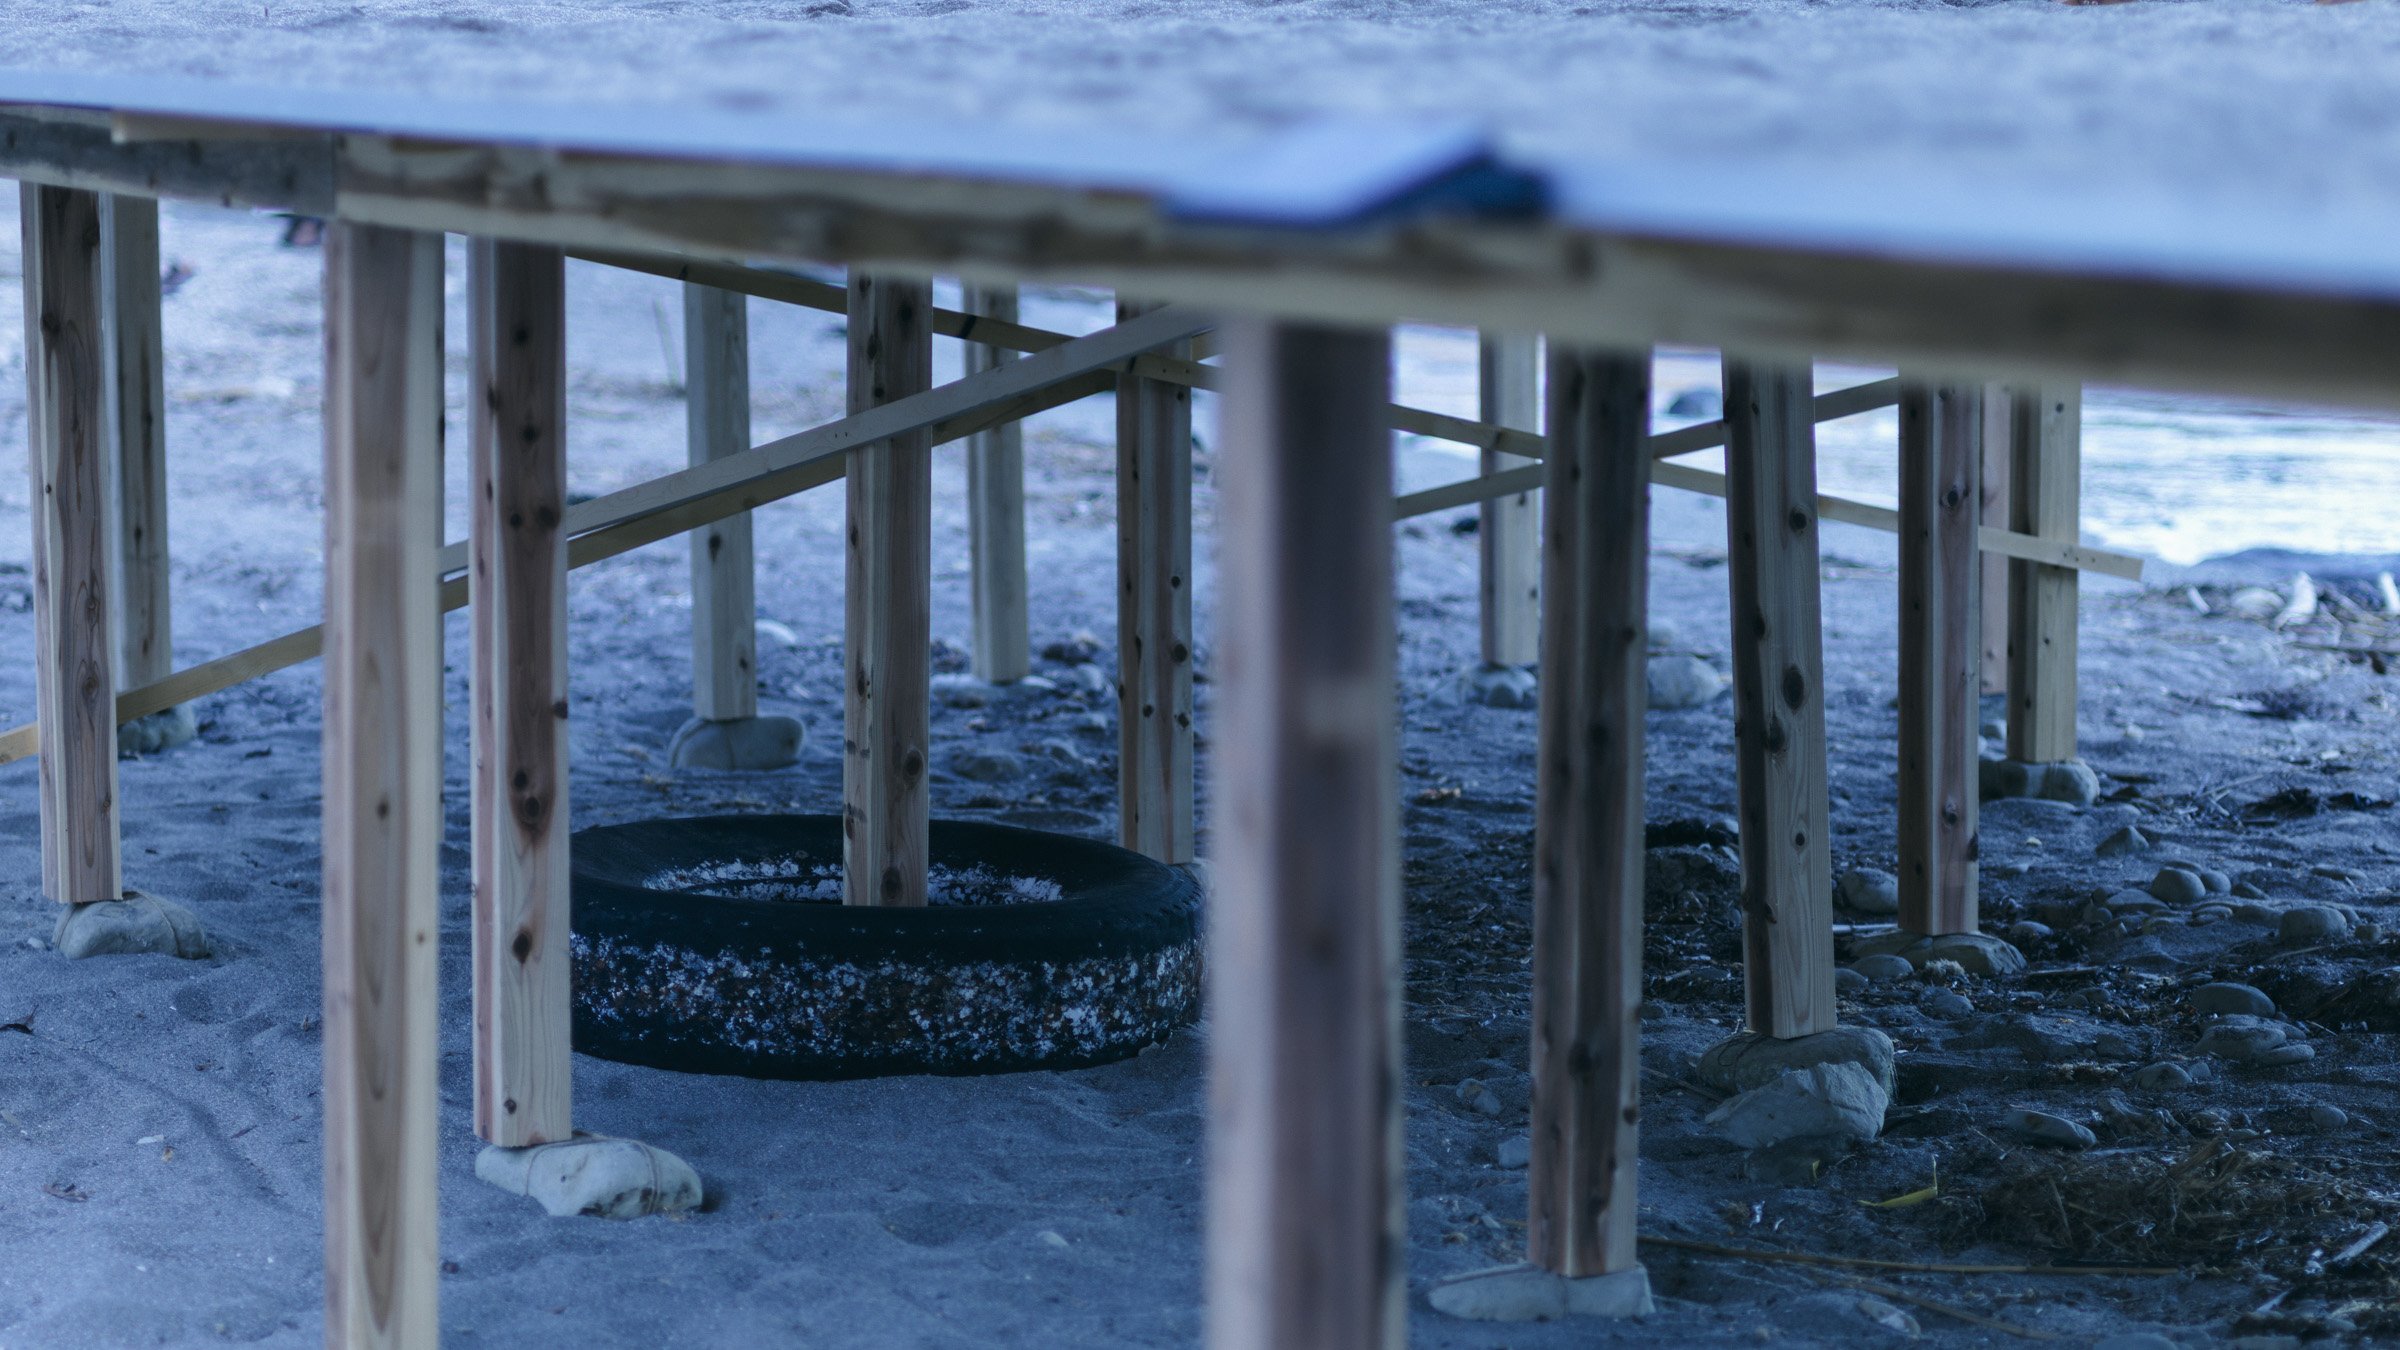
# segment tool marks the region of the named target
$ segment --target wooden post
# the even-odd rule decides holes
[[[1812,1034],[1835,1026],[1834,962],[1811,367],[1757,366],[1730,357],[1724,364],[1727,507],[1748,1029],[1781,1039]]]
[[[1983,527],[2010,529],[2011,443],[2012,401],[2007,386],[1992,382],[1984,386],[1980,460],[1979,520]],[[1981,645],[1979,690],[1984,694],[2005,694],[2009,681],[2008,630],[2012,570],[2005,558],[1979,554],[1978,560]]]
[[[441,523],[443,253],[441,235],[333,222],[326,236],[326,620],[324,747],[323,1058],[325,1122],[326,1341],[344,1347],[425,1346],[437,1342],[436,1118],[438,1106],[436,992],[441,806],[442,655],[437,570]]]
[[[161,262],[158,202],[150,197],[110,196],[102,199],[105,292],[109,326],[117,517],[115,593],[119,684],[132,689],[164,679],[173,671],[165,439]]]
[[[1533,1084],[1528,1259],[1551,1272],[1577,1278],[1629,1270],[1635,1265],[1638,1026],[1644,854],[1644,739],[1650,460],[1643,447],[1649,416],[1650,365],[1647,353],[1598,353],[1553,347],[1548,363],[1548,411],[1554,441],[1544,471],[1541,694],[1533,907]]]
[[[1117,391],[1117,520],[1120,843],[1170,865],[1192,862],[1194,817],[1191,556],[1191,399],[1184,386],[1128,375],[1120,376]],[[1149,307],[1119,303],[1119,322],[1140,316]],[[1189,359],[1191,343],[1183,342],[1161,351],[1166,356]]]
[[[475,239],[469,250],[472,368],[470,587],[472,650],[472,799],[475,1124],[480,1137],[508,1148],[565,1140],[571,1136],[567,689],[564,504],[565,442],[564,259],[555,247]]]
[[[1390,379],[1388,334],[1247,321],[1230,325],[1222,439],[1223,603],[1218,878],[1209,963],[1212,1015],[1208,1203],[1208,1343],[1217,1350],[1379,1350],[1403,1340],[1405,1228],[1401,1202],[1396,735],[1389,435],[1379,417]]]
[[[1932,935],[1977,932],[1979,615],[1977,576],[1981,393],[1978,387],[1910,382],[1900,403],[1900,639],[1899,798],[1900,928],[1909,932]]]
[[[692,640],[695,716],[708,721],[730,721],[757,716],[754,573],[751,516],[746,511],[691,532]],[[688,462],[696,465],[751,449],[747,296],[687,282],[684,286]]]
[[[1481,655],[1486,666],[1526,666],[1536,662],[1540,627],[1541,511],[1539,492],[1526,491],[1483,501],[1479,520]],[[1532,432],[1540,432],[1539,337],[1486,333],[1479,344],[1480,421]],[[1532,460],[1486,448],[1481,453],[1481,473],[1488,475],[1533,464]]]
[[[107,522],[106,411],[100,198],[92,192],[26,184],[20,190],[31,479],[37,723],[42,737],[38,774],[43,893],[54,901],[74,905],[122,899]]]
[[[2070,760],[2076,757],[2079,575],[2075,569],[2015,560],[2010,563],[2008,755],[2028,763]],[[2054,384],[2022,389],[2015,396],[2010,527],[2016,531],[2071,543],[2080,541],[2080,385]]]
[[[927,435],[916,432],[851,451],[846,476],[847,517],[844,820],[847,904],[918,906],[926,904],[929,740],[930,456]],[[849,284],[848,361],[849,411],[854,414],[930,388],[930,287],[922,282],[869,277],[853,270]]]
[[[1021,421],[1013,419],[969,436],[966,450],[972,598],[974,672],[979,679],[1000,684],[1021,679],[1030,672],[1030,656]],[[1019,321],[1019,299],[1015,288],[963,287],[962,310],[1012,324]],[[964,374],[971,377],[1016,360],[1016,351],[968,340],[964,348]]]

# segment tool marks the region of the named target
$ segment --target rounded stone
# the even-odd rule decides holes
[[[2349,1124],[2349,1115],[2339,1107],[2325,1103],[2311,1103],[2305,1110],[2304,1115],[2311,1127],[2324,1130],[2341,1129]]]
[[[2135,1085],[2143,1090],[2160,1091],[2189,1087],[2194,1083],[2191,1075],[2180,1065],[2162,1062],[2145,1066],[2134,1074]]]
[[[1952,1021],[1962,1020],[1972,1015],[1974,1010],[1972,1002],[1964,996],[1949,990],[1939,990],[1926,997],[1921,1005],[1929,1015]]]
[[[1460,674],[1457,690],[1460,700],[1466,704],[1506,709],[1532,709],[1538,703],[1538,676],[1531,668],[1505,665],[1482,665]]]
[[[1847,968],[1867,981],[1880,983],[1909,978],[1916,968],[1905,958],[1894,954],[1879,953],[1863,957]]]
[[[2339,910],[2329,906],[2306,905],[2284,911],[2279,922],[2278,940],[2288,946],[2337,940],[2348,936],[2351,927],[2349,919]]]
[[[2171,904],[2184,905],[2196,903],[2209,892],[2198,872],[2179,867],[2167,867],[2159,870],[2148,886],[2149,894],[2161,901]]]
[[[522,1148],[487,1147],[476,1157],[476,1176],[501,1189],[538,1200],[552,1217],[580,1216],[622,1220],[693,1209],[704,1198],[700,1180],[689,1164],[668,1151],[635,1140],[580,1134],[568,1141]]]
[[[2125,825],[2103,838],[2094,850],[2097,855],[2103,857],[2125,856],[2145,852],[2151,847],[2151,840],[2133,825]]]
[[[1845,872],[1836,882],[1837,899],[1840,906],[1857,914],[1889,915],[1897,912],[1899,904],[1899,890],[1896,876],[1880,869],[1862,868]]]
[[[796,764],[805,741],[805,726],[794,717],[764,714],[756,717],[721,720],[691,718],[676,733],[667,747],[668,760],[674,768],[725,771],[766,771]]]
[[[2192,992],[2191,1001],[2195,1011],[2204,1014],[2244,1014],[2261,1018],[2270,1018],[2276,1015],[2276,1005],[2269,996],[2252,986],[2236,982],[2217,982],[2201,986]]]
[[[2098,1142],[2094,1133],[2084,1125],[2050,1113],[2031,1109],[2015,1109],[2003,1113],[1996,1123],[2000,1129],[2030,1141],[2068,1148],[2090,1148]]]
[[[1854,996],[1864,991],[1870,984],[1868,977],[1851,967],[1837,968],[1834,974],[1834,984],[1837,995],[1848,997]]]
[[[2099,794],[2099,783],[2096,773],[2081,761],[2070,760],[2043,765],[2037,795],[2044,799],[2088,806],[2095,802]]]
[[[199,959],[210,955],[210,948],[198,917],[184,905],[130,889],[120,901],[103,901],[66,907],[57,920],[51,941],[61,955],[73,959],[104,955],[164,954],[186,959]]]
[[[1719,697],[1729,685],[1726,677],[1703,659],[1688,655],[1665,655],[1650,658],[1646,666],[1648,706],[1654,710],[1671,710],[1701,706]]]

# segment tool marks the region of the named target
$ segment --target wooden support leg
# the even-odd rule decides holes
[[[1528,666],[1538,658],[1541,510],[1539,492],[1528,491],[1483,501],[1479,520],[1481,653],[1485,666]],[[1538,371],[1540,339],[1534,336],[1486,334],[1480,344],[1480,419],[1486,423],[1540,432]],[[1488,449],[1481,452],[1481,472],[1487,476],[1534,463],[1522,457]]]
[[[2076,753],[2078,638],[2078,573],[2073,569],[2013,560],[2010,566],[2008,755],[2027,764],[2072,760]],[[2023,389],[2014,395],[2013,476],[2010,499],[2012,530],[2073,543],[2080,540],[2080,385],[2064,384]]]
[[[746,511],[694,531],[691,536],[693,615],[692,640],[695,714],[704,721],[729,721],[757,716],[754,575],[751,516]],[[688,462],[696,465],[751,449],[747,296],[687,282],[684,288]]]
[[[1900,928],[1924,936],[1977,931],[1978,784],[1977,766],[1979,621],[1977,577],[1981,403],[1979,387],[1909,383],[1900,403],[1900,640],[1899,798]]]
[[[104,352],[100,198],[92,192],[26,184],[20,189],[32,488],[33,595],[38,723],[42,738],[38,776],[44,893],[57,902],[79,905],[122,899],[115,710],[107,532]]]
[[[165,679],[173,671],[168,540],[161,278],[158,202],[150,198],[113,196],[102,199],[112,382],[118,517],[116,557],[119,680],[128,689]]]
[[[2005,530],[2010,528],[2011,446],[2012,400],[2005,385],[1985,385],[1981,436],[1979,518],[1981,525]],[[2012,569],[2008,560],[1996,555],[1978,554],[1981,644],[1979,689],[1984,695],[2005,694],[2009,684],[2008,631]]]
[[[440,235],[334,222],[326,237],[326,588],[323,961],[327,1343],[349,1347],[423,1346],[437,1341],[436,1113],[438,1109],[436,991],[440,836],[442,667],[437,570],[441,520],[443,253]]]
[[[846,479],[847,506],[844,821],[846,859],[845,903],[917,907],[926,904],[929,719],[930,453],[926,434],[915,432],[851,452]],[[849,284],[849,410],[855,414],[929,388],[931,288],[920,282],[868,277],[854,271]]]
[[[1642,445],[1648,427],[1650,367],[1647,354],[1553,350],[1548,367],[1552,453],[1545,462],[1543,630],[1534,886],[1532,1138],[1528,1258],[1541,1268],[1572,1278],[1634,1269],[1638,1045],[1644,846],[1644,738],[1650,459]]]
[[[476,239],[469,251],[472,366],[470,593],[472,644],[472,794],[475,1125],[480,1137],[508,1148],[564,1140],[571,1136],[567,691],[564,503],[565,437],[564,260],[557,248]]]
[[[1119,732],[1120,842],[1125,846],[1172,865],[1192,861],[1194,828],[1191,557],[1191,401],[1187,387],[1128,375],[1120,377],[1117,391]],[[1145,306],[1119,304],[1119,322],[1140,316]],[[1162,350],[1168,357],[1189,358],[1190,342]]]
[[[1218,874],[1209,966],[1212,1006],[1208,1258],[1208,1341],[1218,1350],[1370,1350],[1403,1339],[1403,1226],[1400,1133],[1396,735],[1389,435],[1379,417],[1389,383],[1388,334],[1247,322],[1228,327],[1223,449],[1224,638]]]
[[[1025,541],[1022,422],[1011,420],[970,436],[966,450],[973,620],[973,668],[978,679],[998,683],[1014,682],[1031,672]],[[1016,324],[1020,316],[1016,289],[966,287],[962,307],[968,313]],[[965,346],[964,374],[971,377],[1016,360],[1016,352],[969,340]]]
[[[1748,1023],[1752,1031],[1783,1039],[1826,1031],[1836,1024],[1827,782],[1811,368],[1759,366],[1728,358],[1724,368],[1728,535]]]

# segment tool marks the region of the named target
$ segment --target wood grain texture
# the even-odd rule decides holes
[[[2025,762],[2056,762],[2076,757],[2079,577],[2076,570],[2027,560],[2010,563],[2008,754]],[[2081,386],[2069,382],[2022,388],[2015,393],[2012,446],[2011,529],[2022,534],[2073,544],[2080,541],[2080,454]]]
[[[751,517],[745,511],[691,532],[692,648],[695,716],[710,720],[744,719],[757,715],[755,574]],[[751,424],[747,296],[687,282],[683,287],[688,463],[700,465],[751,449]]]
[[[1980,386],[1910,384],[1900,403],[1899,835],[1900,928],[1923,934],[1972,933],[1977,929],[1979,589],[1975,570],[1982,415]]]
[[[104,279],[109,338],[112,457],[116,477],[115,600],[119,684],[130,687],[154,683],[173,671],[160,242],[156,199],[113,195],[102,200]]]
[[[473,927],[475,1119],[478,1136],[507,1148],[560,1141],[571,1137],[569,893],[565,479],[565,285],[563,256],[547,247],[476,239],[468,248],[471,334],[470,541]]]
[[[1192,643],[1192,456],[1190,391],[1186,387],[1130,374],[1119,377],[1117,392],[1117,555],[1120,844],[1171,865],[1189,862],[1195,857]],[[1138,316],[1146,307],[1119,302],[1118,322]],[[1171,359],[1189,358],[1188,341],[1163,351]]]
[[[1227,329],[1228,378],[1221,451],[1223,601],[1216,873],[1208,971],[1211,1006],[1207,1338],[1214,1350],[1382,1350],[1404,1339],[1404,1226],[1400,1139],[1396,716],[1389,436],[1376,417],[1390,379],[1388,334],[1248,323]]]
[[[1553,344],[1547,364],[1549,421],[1558,450],[1545,464],[1543,619],[1533,894],[1532,1104],[1528,1260],[1548,1270],[1577,1277],[1629,1269],[1635,1262],[1638,1025],[1644,853],[1644,747],[1650,460],[1641,450],[1649,414],[1650,363],[1647,353],[1599,353]]]
[[[845,904],[919,907],[926,903],[930,694],[930,449],[922,428],[852,450],[847,475],[844,785]],[[924,283],[853,274],[850,283],[848,374],[849,409],[853,415],[923,392],[931,385],[930,287]]]
[[[967,511],[970,553],[973,669],[978,679],[1002,684],[1021,679],[1031,671],[1025,531],[1022,425],[1013,419],[970,436],[966,447]],[[988,335],[1018,322],[1020,300],[1014,287],[964,288],[962,298],[964,314],[991,322],[974,326]],[[963,375],[971,377],[1015,361],[1016,350],[990,341],[970,341],[964,346]]]
[[[1835,1026],[1834,955],[1815,459],[1809,366],[1756,365],[1730,357],[1724,364],[1728,550],[1748,1029],[1784,1039],[1823,1031]]]
[[[443,252],[440,236],[335,222],[326,238],[326,609],[323,959],[327,1344],[348,1347],[419,1347],[438,1341],[436,1168],[437,1062],[436,986],[440,880],[442,663],[436,561],[441,525]]]
[[[2010,530],[2011,430],[2012,399],[2007,385],[1994,383],[1984,386],[1978,521],[1984,529]],[[1980,629],[1979,690],[1985,695],[2005,693],[2009,676],[2008,635],[2011,566],[2004,557],[1978,557]]]
[[[1539,491],[1522,491],[1484,499],[1479,517],[1479,606],[1481,657],[1485,665],[1526,666],[1538,660],[1540,627],[1541,511]],[[1479,416],[1482,423],[1539,434],[1540,430],[1540,338],[1529,335],[1485,333],[1479,343]],[[1492,446],[1479,451],[1481,473],[1488,475],[1531,465],[1530,459]]]
[[[31,484],[32,598],[35,619],[36,721],[43,734],[38,779],[43,894],[60,903],[81,904],[122,898],[114,705],[116,691],[109,590],[107,427],[101,199],[89,191],[27,186],[20,191]]]

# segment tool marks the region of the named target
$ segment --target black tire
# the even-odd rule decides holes
[[[838,869],[842,856],[839,818],[819,814],[666,819],[588,829],[573,837],[574,1048],[600,1058],[684,1071],[776,1078],[825,1079],[913,1073],[970,1074],[1089,1066],[1128,1056],[1193,1020],[1200,989],[1199,891],[1187,874],[1122,848],[1086,839],[978,823],[934,821],[929,842],[934,867],[1055,882],[1059,898],[899,909],[740,894],[793,882],[680,878],[674,873],[745,867]]]

